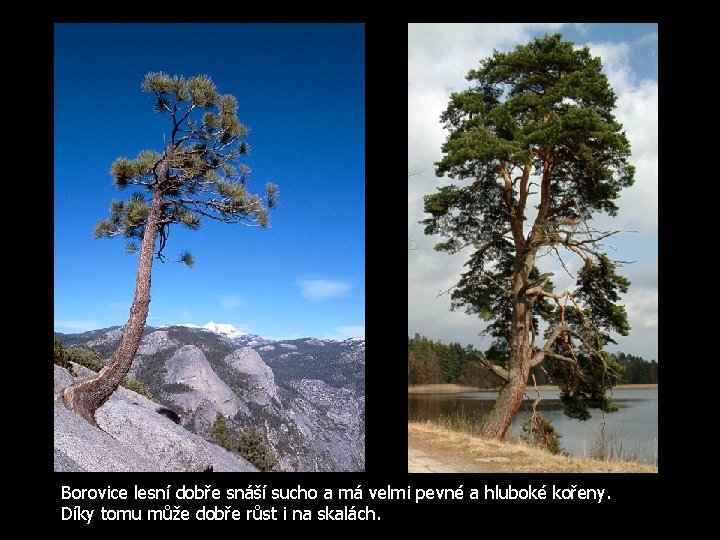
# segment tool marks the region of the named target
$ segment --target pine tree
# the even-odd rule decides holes
[[[106,366],[93,378],[82,381],[66,389],[63,396],[65,405],[96,426],[94,412],[106,401],[128,372],[139,345],[149,311],[152,263],[155,258],[166,262],[165,249],[171,227],[178,225],[197,231],[203,218],[229,223],[268,227],[268,209],[274,208],[278,191],[274,184],[267,183],[264,195],[251,194],[247,187],[249,168],[239,162],[239,158],[250,151],[245,138],[249,130],[237,118],[237,100],[233,95],[220,95],[212,80],[204,74],[188,78],[150,72],[142,82],[142,89],[154,96],[155,112],[169,117],[171,123],[167,146],[160,153],[150,150],[141,150],[136,158],[118,157],[109,169],[118,189],[140,188],[126,200],[114,200],[110,206],[110,217],[99,222],[93,231],[96,238],[122,237],[129,240],[126,250],[131,253],[140,252],[134,297],[122,340]],[[190,266],[195,262],[190,252],[182,252],[177,260]]]
[[[54,338],[54,364],[55,364],[68,370],[71,375],[75,375],[74,369],[71,363],[68,352],[63,346],[62,341],[57,338]]]
[[[217,413],[216,418],[211,428],[211,438],[218,444],[227,449],[232,449],[233,445],[232,437],[227,424],[225,416],[220,413]]]
[[[262,434],[257,428],[252,427],[240,436],[237,442],[237,452],[246,460],[262,471],[267,472],[274,471],[277,464],[276,458],[268,447]]]
[[[630,282],[615,272],[620,262],[612,260],[603,252],[602,241],[618,231],[597,230],[590,220],[600,212],[615,216],[621,189],[633,185],[634,169],[628,162],[630,144],[613,114],[616,98],[603,72],[600,58],[593,58],[587,47],[577,49],[558,34],[539,38],[510,52],[496,52],[466,77],[475,84],[467,90],[451,94],[450,103],[440,118],[449,134],[442,148],[444,156],[436,165],[436,174],[465,182],[464,186],[448,185],[425,197],[425,234],[444,237],[434,248],[451,254],[470,250],[465,270],[451,294],[452,305],[491,322],[487,331],[495,338],[484,364],[506,383],[480,429],[485,436],[503,438],[522,401],[531,368],[544,363],[560,387],[567,414],[582,419],[589,417],[588,406],[612,411],[612,405],[605,393],[617,376],[617,363],[601,349],[611,341],[610,332],[627,335],[630,327],[619,296],[627,290]],[[580,269],[574,276],[577,287],[556,294],[550,273],[541,273],[535,264],[551,253],[568,269],[567,258],[579,257]],[[536,336],[540,318],[550,325],[544,336]]]

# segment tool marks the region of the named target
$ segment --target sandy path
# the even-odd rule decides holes
[[[499,459],[505,461],[510,459],[500,457],[476,458],[460,455],[456,452],[440,447],[428,441],[416,437],[408,436],[408,472],[413,473],[464,473],[487,472],[499,472],[493,465],[493,459]]]

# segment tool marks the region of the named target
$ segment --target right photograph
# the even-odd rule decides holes
[[[408,31],[408,473],[589,472],[658,473],[658,25],[654,23],[410,24]]]

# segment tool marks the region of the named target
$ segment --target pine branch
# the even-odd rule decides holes
[[[480,363],[490,371],[497,376],[507,383],[510,379],[510,374],[507,370],[487,360],[482,356],[478,356],[477,358]]]

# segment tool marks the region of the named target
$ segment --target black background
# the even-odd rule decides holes
[[[7,211],[18,213],[7,223],[9,245],[6,260],[11,277],[5,290],[7,314],[19,323],[10,323],[13,355],[5,359],[21,366],[49,366],[26,374],[37,381],[10,385],[21,391],[17,426],[5,440],[13,458],[6,464],[6,472],[21,479],[11,485],[26,489],[14,504],[32,513],[26,524],[51,525],[51,529],[145,528],[149,523],[100,522],[99,506],[141,509],[142,501],[61,501],[61,486],[88,487],[144,488],[187,485],[240,488],[260,484],[270,489],[302,486],[319,490],[318,501],[258,502],[263,507],[311,508],[352,505],[357,509],[369,505],[381,519],[374,525],[439,526],[442,534],[477,533],[507,526],[518,531],[543,531],[587,513],[607,517],[609,523],[630,515],[638,525],[683,515],[661,512],[661,506],[688,503],[696,496],[689,483],[708,480],[713,457],[707,434],[665,408],[660,414],[661,449],[658,474],[407,474],[406,352],[404,335],[407,264],[405,240],[406,206],[405,120],[406,44],[407,21],[367,16],[347,21],[366,21],[366,473],[216,473],[200,476],[181,473],[53,473],[53,420],[49,397],[53,365],[43,360],[51,355],[53,259],[52,232],[53,146],[49,135],[52,131],[52,22],[26,29],[44,53],[14,56],[10,73],[22,73],[31,104],[11,108],[18,117],[5,125],[28,129],[26,133],[10,132],[12,141],[34,142],[10,147],[25,151],[17,171],[30,182],[42,175],[46,180],[34,184],[27,198],[5,197]],[[706,33],[682,22],[674,13],[672,19],[653,15],[638,20],[659,21],[660,98],[660,177],[667,188],[660,191],[660,263],[663,287],[662,325],[669,330],[662,338],[665,377],[660,402],[680,392],[704,419],[702,401],[715,391],[701,391],[672,383],[695,355],[712,355],[711,336],[700,339],[693,315],[699,296],[673,294],[674,276],[687,276],[697,241],[714,241],[714,236],[686,235],[681,247],[672,242],[681,226],[701,228],[702,220],[711,221],[714,210],[703,206],[703,197],[714,197],[714,191],[687,193],[687,180],[707,175],[712,169],[696,170],[712,152],[711,143],[696,142],[708,122],[688,122],[695,117],[693,97],[708,91],[693,63],[698,51],[711,51],[698,41]],[[485,485],[518,488],[553,486],[605,489],[605,501],[469,501],[470,488],[484,489]],[[416,504],[411,501],[371,501],[367,488],[393,487],[456,488],[462,485],[467,496],[461,501],[438,501]],[[324,488],[364,488],[363,501],[322,501]],[[96,509],[91,525],[61,519],[61,505]],[[275,524],[323,529],[327,525],[314,521],[254,522],[253,526]],[[41,307],[46,305],[45,332],[22,323],[39,320]],[[248,521],[211,522],[245,531]],[[199,504],[248,508],[253,505],[220,501]],[[343,522],[340,530],[358,530],[353,523]],[[193,513],[194,503],[178,503]],[[18,378],[16,370],[8,370],[5,377]],[[165,506],[154,501],[146,505],[155,508]],[[714,308],[714,298],[702,298]],[[45,169],[38,156],[45,153]]]

